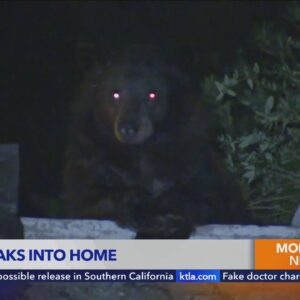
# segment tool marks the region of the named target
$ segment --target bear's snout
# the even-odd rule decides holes
[[[125,140],[134,138],[137,134],[139,130],[139,126],[138,122],[134,121],[126,121],[128,122],[123,122],[118,125],[118,130],[121,134]]]
[[[140,118],[140,120],[133,119],[131,120],[127,120],[129,119],[124,120],[117,118],[114,125],[114,130],[115,136],[118,141],[122,143],[129,144],[141,144],[151,136],[153,131],[153,128],[151,120],[147,118]]]

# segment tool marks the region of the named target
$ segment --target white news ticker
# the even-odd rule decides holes
[[[0,268],[3,269],[253,269],[254,265],[253,260],[254,243],[253,240],[2,240],[0,250]],[[70,251],[78,251],[83,254],[86,249],[85,254],[93,252],[97,250],[101,251],[112,249],[116,254],[116,260],[112,261],[101,261],[93,259],[86,261],[82,259],[70,261]],[[54,255],[50,255],[50,261],[44,257],[44,260],[37,259],[33,261],[29,260],[29,252],[36,249],[38,253],[43,250],[54,251],[59,249],[67,255],[62,261],[55,260]],[[6,251],[11,251],[15,249],[15,257],[18,249],[23,249],[24,256],[22,261],[14,261],[10,259],[5,260],[5,255]]]

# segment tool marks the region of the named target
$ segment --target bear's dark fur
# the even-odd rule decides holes
[[[116,221],[119,225],[135,229],[139,238],[187,238],[196,225],[211,223],[245,223],[247,219],[245,205],[235,184],[223,167],[210,139],[208,114],[203,104],[198,90],[193,85],[187,76],[172,64],[163,59],[148,47],[133,47],[115,56],[106,65],[92,64],[81,87],[73,108],[65,173],[65,194],[68,217],[81,218],[110,219]]]

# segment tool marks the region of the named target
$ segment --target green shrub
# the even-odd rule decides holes
[[[291,5],[284,23],[284,30],[272,25],[264,25],[255,35],[253,43],[255,48],[255,59],[241,60],[234,69],[222,79],[212,76],[206,79],[204,83],[204,99],[212,105],[221,127],[217,138],[224,152],[228,168],[239,175],[245,195],[249,201],[249,208],[252,209],[257,219],[269,224],[288,224],[296,207],[300,200],[300,58],[300,5],[296,3]]]

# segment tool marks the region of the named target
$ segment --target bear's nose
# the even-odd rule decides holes
[[[133,137],[137,134],[138,130],[138,125],[134,122],[126,122],[128,123],[124,123],[119,126],[119,130],[121,134],[125,137]]]

